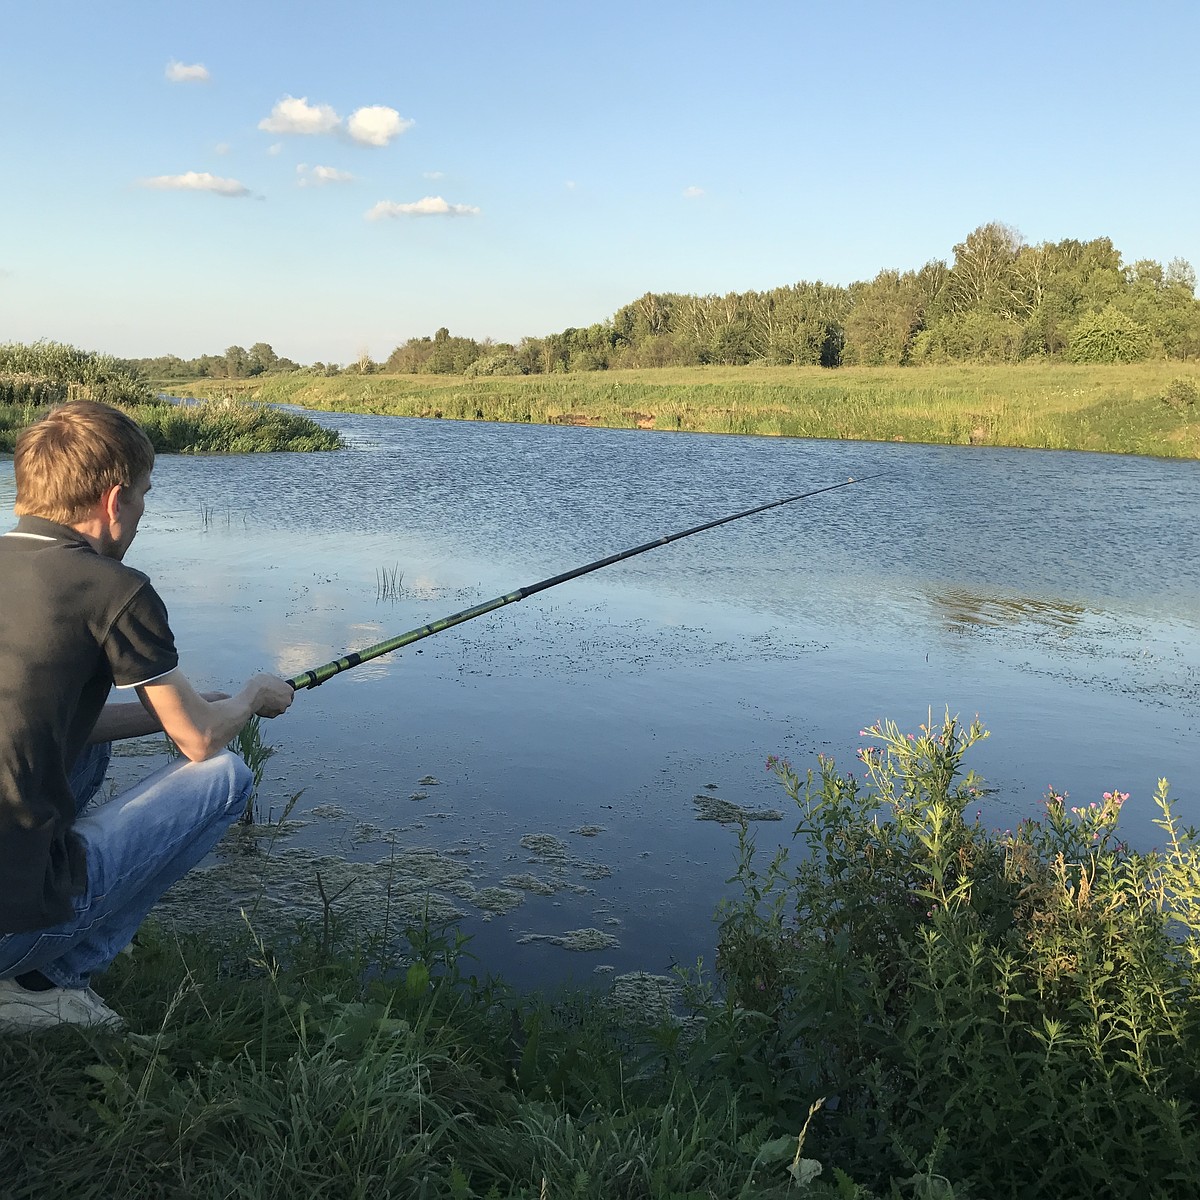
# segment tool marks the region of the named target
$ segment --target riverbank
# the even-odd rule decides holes
[[[115,405],[131,415],[147,433],[157,453],[232,453],[333,450],[342,447],[340,435],[303,416],[224,397],[196,404],[178,405],[154,389],[129,362],[51,341],[31,344],[9,343],[0,345],[0,453],[12,453],[18,433],[54,406],[81,399]]]
[[[753,835],[741,824],[732,898],[721,906],[716,974],[698,965],[663,977],[634,972],[575,992],[522,993],[472,970],[469,941],[454,927],[407,921],[385,905],[366,928],[343,925],[316,874],[325,914],[281,938],[259,929],[257,899],[245,897],[240,937],[207,937],[150,925],[98,985],[132,1030],[126,1036],[66,1030],[0,1037],[0,1074],[21,1084],[0,1094],[0,1173],[10,1200],[60,1200],[78,1196],[353,1197],[704,1200],[815,1198],[1054,1196],[1062,1200],[1190,1197],[1200,1164],[1195,1112],[1198,1053],[1196,990],[1200,849],[1175,812],[1165,779],[1158,789],[1164,850],[1133,853],[1118,830],[1126,793],[1106,792],[1102,804],[1071,808],[1051,791],[1041,817],[1000,833],[971,818],[980,784],[963,759],[987,731],[949,718],[907,734],[887,720],[863,730],[857,780],[823,756],[806,780],[785,761],[769,760],[799,819],[797,857],[755,858]],[[262,854],[272,852],[270,829],[237,833]]]
[[[340,435],[299,414],[239,400],[221,398],[184,406],[164,401],[117,404],[145,430],[157,454],[185,453],[196,454],[221,454],[287,451],[296,452],[332,450],[342,447]],[[0,453],[12,453],[20,430],[37,420],[51,405],[38,403],[0,404]]]
[[[319,377],[301,373],[241,380],[211,380],[162,385],[176,394],[204,398],[232,396],[321,410],[438,418],[817,438],[1096,451],[1187,458],[1200,457],[1200,366],[1163,362],[1113,366],[1041,365],[886,368],[689,368],[507,377],[353,374]]]

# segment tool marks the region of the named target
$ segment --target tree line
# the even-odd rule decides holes
[[[933,260],[916,270],[883,269],[874,279],[845,286],[806,281],[769,290],[710,295],[648,293],[621,308],[607,321],[509,344],[452,336],[445,327],[397,346],[383,364],[364,356],[346,368],[319,362],[303,369],[262,344],[186,362],[173,356],[136,362],[151,377],[245,377],[273,371],[503,375],[694,365],[905,365],[1045,359],[1092,363],[1134,362],[1152,358],[1184,359],[1200,357],[1200,302],[1195,297],[1196,273],[1190,264],[1178,257],[1165,266],[1150,259],[1126,265],[1109,238],[1027,244],[1017,230],[995,221],[978,227],[953,248],[953,261]]]
[[[249,378],[269,373],[287,373],[303,369],[300,364],[290,359],[278,356],[270,345],[260,341],[247,349],[237,345],[231,346],[221,355],[206,354],[193,359],[185,359],[173,354],[130,360],[146,376],[154,379]]]

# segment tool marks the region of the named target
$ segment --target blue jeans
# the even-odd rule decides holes
[[[74,917],[59,925],[38,931],[0,936],[0,979],[36,970],[60,987],[87,988],[91,973],[102,971],[131,940],[142,921],[164,892],[209,853],[226,831],[242,814],[253,786],[252,772],[238,756],[226,751],[202,763],[175,761],[110,802],[88,806],[104,779],[109,764],[110,744],[88,746],[74,767],[70,779],[79,815],[74,827],[86,847],[87,883],[84,893],[73,898]]]

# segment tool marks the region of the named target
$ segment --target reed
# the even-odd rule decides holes
[[[159,404],[130,408],[130,413],[145,430],[159,453],[236,453],[334,450],[344,444],[336,431],[326,429],[300,414],[286,412],[260,404],[224,397],[192,405]]]
[[[150,386],[131,363],[111,356],[83,350],[56,342],[41,341],[31,344],[9,343],[0,345],[0,402],[5,401],[9,384],[19,386],[38,381],[60,387],[64,392],[51,401],[86,398],[112,403],[147,403],[155,399]]]
[[[253,777],[253,788],[247,800],[246,806],[239,821],[245,825],[254,824],[256,819],[256,802],[262,781],[266,763],[276,753],[276,748],[263,740],[261,719],[256,715],[251,717],[229,744],[228,749],[239,755],[250,769]]]
[[[403,574],[397,566],[388,567],[384,566],[376,569],[376,600],[394,600],[399,599],[403,592]]]
[[[0,345],[0,452],[13,450],[17,434],[50,406],[76,400],[92,400],[117,406],[128,412],[146,431],[158,453],[240,453],[258,451],[300,451],[338,449],[342,444],[339,435],[306,417],[224,396],[202,404],[182,406],[155,392],[131,363],[54,342]]]
[[[145,430],[157,453],[225,454],[262,452],[334,450],[343,445],[340,435],[299,414],[284,412],[262,405],[225,398],[182,407],[166,402],[119,405]],[[78,397],[41,392],[42,398],[28,403],[0,404],[0,452],[12,452],[19,432],[45,412],[49,405]]]

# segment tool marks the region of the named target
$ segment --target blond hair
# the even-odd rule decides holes
[[[15,514],[37,516],[66,525],[85,519],[105,491],[115,485],[129,487],[149,476],[154,463],[154,448],[144,431],[126,413],[99,402],[76,400],[56,407],[18,435],[13,455],[16,489]]]

